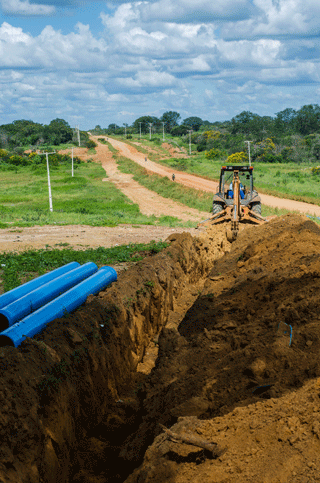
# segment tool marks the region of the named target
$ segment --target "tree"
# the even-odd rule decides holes
[[[249,111],[243,111],[231,120],[231,130],[232,134],[242,133],[246,135],[250,133],[255,135],[263,129],[263,125],[262,118],[257,114],[255,114]]]
[[[175,136],[179,136],[186,135],[188,132],[188,127],[184,125],[176,126],[171,129],[171,134]]]
[[[170,132],[171,133],[172,128],[176,126],[178,126],[178,122],[181,117],[179,113],[174,111],[168,111],[164,113],[160,119],[160,121],[165,123],[165,128],[166,132]]]
[[[296,128],[300,134],[305,135],[318,131],[320,128],[320,109],[319,105],[315,104],[306,105],[301,108],[297,113],[295,120]]]
[[[286,109],[277,113],[276,116],[274,123],[274,127],[276,134],[282,134],[294,129],[295,118],[296,118],[297,113],[294,109],[290,108],[286,108]]]
[[[190,118],[186,118],[182,123],[182,124],[190,129],[193,129],[194,131],[198,131],[202,125],[203,123],[202,119],[198,117],[188,117]]]
[[[44,135],[45,141],[51,144],[55,145],[62,144],[67,142],[72,141],[73,135],[73,130],[66,121],[62,119],[57,118],[52,120],[48,126],[45,126]]]
[[[149,126],[150,122],[153,126],[159,127],[160,123],[159,119],[153,116],[142,116],[137,119],[133,122],[132,126],[135,131],[139,133],[140,131],[140,122],[141,124],[141,131],[144,135],[145,134],[149,132]]]

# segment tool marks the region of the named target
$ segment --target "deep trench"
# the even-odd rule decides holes
[[[0,349],[0,375],[2,382],[0,389],[0,483],[109,483],[140,480],[129,477],[141,464],[147,449],[162,431],[161,426],[171,427],[181,418],[209,419],[226,414],[239,406],[246,406],[265,399],[278,397],[303,385],[306,380],[320,376],[320,332],[317,315],[320,307],[318,295],[320,286],[319,228],[304,219],[292,217],[285,223],[280,219],[269,226],[246,229],[231,248],[223,229],[216,228],[213,234],[193,239],[189,234],[173,235],[166,249],[143,260],[119,275],[117,283],[96,297],[89,297],[85,305],[72,315],[56,320],[34,339],[27,339],[19,348],[7,347]],[[292,345],[286,329],[290,326],[294,334]],[[285,329],[279,328],[280,318]]]
[[[160,432],[157,423],[149,430],[145,429],[143,422],[148,413],[144,407],[145,393],[145,384],[149,378],[151,372],[156,373],[159,348],[158,334],[145,349],[145,354],[134,375],[131,382],[121,394],[115,405],[109,409],[112,414],[95,427],[90,428],[86,436],[81,442],[73,455],[70,467],[70,481],[78,483],[87,481],[88,474],[93,478],[92,482],[116,483],[124,482],[131,473],[142,463],[146,449],[153,443],[155,436]],[[176,303],[174,312],[169,313],[166,326],[175,331],[178,324],[182,321],[187,310],[192,306],[203,286],[205,280],[201,279],[191,287],[192,296],[188,289],[188,297],[182,296]],[[137,436],[142,442],[134,456],[130,450],[131,439]],[[159,414],[159,419],[169,427],[177,422],[178,416],[167,416],[163,420]],[[124,454],[128,445],[130,460]]]
[[[145,410],[143,386],[149,375],[136,371],[145,354],[168,323],[177,325],[198,294],[214,260],[229,248],[224,229],[213,237],[201,236],[194,238],[189,234],[171,235],[168,248],[157,254],[152,253],[140,262],[120,274],[115,284],[95,297],[89,296],[86,303],[73,314],[55,320],[41,333],[23,342],[19,348],[0,347],[0,375],[2,382],[0,389],[0,405],[1,409],[0,430],[2,444],[0,448],[0,483],[58,483],[80,482],[95,483],[123,481],[141,463],[144,451],[153,440],[155,433],[154,428],[141,432]],[[130,448],[130,458],[123,454],[123,449],[140,430],[142,437],[137,449]],[[172,416],[166,424],[174,423],[177,418]]]

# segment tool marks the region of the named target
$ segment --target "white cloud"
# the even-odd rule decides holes
[[[87,26],[80,23],[76,24],[76,32],[65,35],[58,31],[56,31],[49,25],[36,37],[24,33],[21,28],[13,27],[5,21],[0,28],[0,62],[3,67],[28,67],[32,68],[49,67],[53,67],[58,70],[69,68],[82,69],[95,67],[101,62],[104,66],[104,55],[107,50],[106,44],[104,40],[95,39]]]
[[[168,73],[155,71],[146,71],[142,72],[138,72],[135,76],[127,78],[118,78],[117,81],[121,86],[131,89],[150,88],[167,88],[173,85],[178,84],[176,78],[172,75]]]
[[[45,5],[41,4],[33,4],[35,3],[30,4],[29,0],[1,0],[0,5],[2,9],[5,14],[27,16],[48,16],[54,14],[56,10],[54,6]]]
[[[172,21],[194,23],[215,21],[221,19],[239,19],[248,18],[252,9],[251,3],[247,0],[215,0],[214,2],[211,0],[181,0],[159,0],[154,3],[146,2],[140,5],[142,17],[145,21],[156,20]]]
[[[100,14],[101,25],[85,25],[86,20],[70,27],[72,31],[66,33],[48,24],[37,36],[29,33],[29,27],[23,28],[4,22],[0,27],[0,97],[2,109],[13,116],[16,111],[18,117],[33,117],[32,110],[37,114],[63,117],[64,112],[72,119],[91,117],[94,124],[107,125],[100,120],[110,113],[110,123],[123,119],[124,110],[135,118],[147,112],[161,113],[166,110],[179,110],[186,117],[194,115],[214,120],[214,116],[230,117],[243,109],[269,111],[274,102],[274,113],[281,109],[281,96],[302,105],[306,97],[312,103],[320,80],[320,43],[316,36],[319,30],[320,0],[197,0],[150,0],[142,2],[133,1],[113,2],[114,10]],[[80,5],[80,0],[37,0],[8,0],[5,8],[25,8],[25,15],[44,15],[48,7],[53,13],[67,7]],[[21,9],[16,15],[22,17]],[[301,92],[294,86],[301,86]],[[101,30],[95,34],[94,28]]]
[[[296,37],[308,35],[309,36],[319,36],[319,30],[320,2],[316,0],[254,0],[254,4],[259,10],[259,14],[249,19],[237,22],[231,22],[226,24],[222,29],[222,35],[226,38],[247,38],[267,36],[289,37],[292,36]]]
[[[222,63],[226,62],[230,62],[236,65],[240,64],[245,65],[249,64],[254,65],[268,65],[276,62],[279,57],[279,53],[281,52],[282,45],[279,40],[263,39],[255,41],[244,40],[229,42],[220,41],[218,44],[218,50],[220,54],[220,59]]]

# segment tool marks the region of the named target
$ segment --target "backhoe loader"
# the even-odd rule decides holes
[[[231,231],[228,237],[235,239],[238,233],[240,222],[247,222],[257,224],[262,224],[267,220],[261,216],[261,199],[254,187],[253,180],[253,166],[223,166],[221,170],[218,191],[213,197],[212,216],[203,222],[199,223],[198,227],[219,223],[225,221],[231,221]],[[246,178],[248,186],[241,182],[240,176]]]

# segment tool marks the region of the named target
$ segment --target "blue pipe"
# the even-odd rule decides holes
[[[5,293],[0,296],[0,309],[8,305],[23,296],[39,287],[44,284],[58,277],[63,274],[68,272],[80,266],[79,262],[72,262],[68,264],[58,268],[39,277],[24,284],[9,291]]]
[[[111,283],[117,280],[117,272],[111,267],[102,267],[102,268],[93,275],[77,285],[47,304],[4,331],[0,335],[0,347],[7,345],[17,347],[24,341],[26,337],[32,337],[45,328],[48,323],[73,311],[86,301],[87,297],[91,294],[95,295],[105,288]]]
[[[11,326],[16,322],[47,303],[90,276],[98,270],[97,266],[93,262],[89,262],[79,267],[78,267],[71,271],[60,276],[36,289],[8,305],[0,310],[0,332]]]

